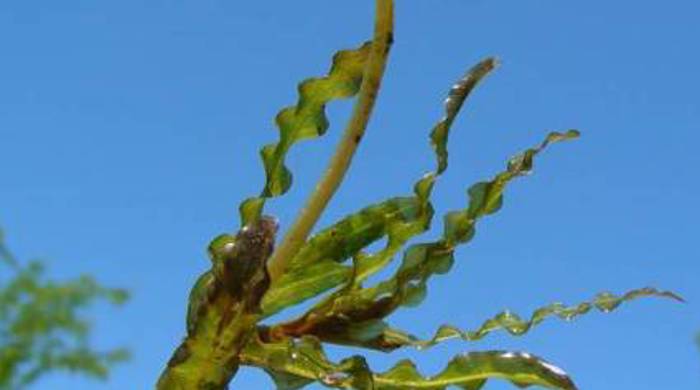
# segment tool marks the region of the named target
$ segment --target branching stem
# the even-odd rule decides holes
[[[304,243],[341,183],[349,167],[355,152],[364,134],[374,107],[386,65],[393,38],[393,0],[376,0],[376,18],[372,49],[364,72],[362,84],[354,107],[352,116],[322,178],[318,182],[315,189],[308,199],[305,206],[299,213],[295,221],[269,260],[268,267],[272,284],[285,272],[288,264]]]

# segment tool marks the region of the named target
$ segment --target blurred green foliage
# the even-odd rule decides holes
[[[37,261],[21,262],[10,252],[0,230],[0,318],[0,389],[21,389],[34,382],[43,375],[58,370],[64,370],[101,379],[107,378],[110,366],[129,358],[129,352],[122,348],[105,351],[96,351],[90,346],[89,339],[91,328],[89,320],[85,317],[85,309],[97,300],[105,300],[112,304],[121,305],[129,298],[126,290],[101,287],[92,277],[84,275],[68,281],[57,281],[46,278],[43,264]]]

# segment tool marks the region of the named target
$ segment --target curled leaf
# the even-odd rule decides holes
[[[546,146],[553,142],[578,137],[578,132],[572,130],[566,133],[551,133],[540,146],[528,150],[510,160],[506,170],[490,181],[476,184],[468,190],[470,201],[467,209],[448,213],[445,217],[443,235],[441,239],[431,243],[416,244],[407,250],[401,266],[393,278],[372,288],[361,290],[360,294],[366,299],[376,301],[377,296],[384,300],[390,299],[394,302],[393,307],[403,304],[417,304],[425,294],[426,281],[434,274],[440,274],[448,272],[454,260],[453,255],[456,246],[468,242],[473,237],[475,224],[480,217],[496,212],[502,203],[502,194],[508,182],[515,178],[531,171],[534,157]]]
[[[469,70],[451,89],[445,101],[445,115],[436,125],[433,129],[430,135],[431,144],[436,154],[438,162],[437,174],[441,174],[446,170],[448,155],[447,146],[449,131],[455,119],[467,98],[480,81],[497,67],[498,62],[494,57],[490,57],[480,62]]]
[[[579,132],[572,130],[565,133],[550,133],[541,144],[510,159],[505,170],[489,181],[475,184],[469,190],[469,203],[466,209],[447,213],[444,219],[443,237],[433,242],[415,244],[405,251],[402,263],[393,277],[369,288],[357,287],[338,291],[325,300],[316,305],[300,318],[274,326],[271,331],[272,336],[279,338],[287,336],[314,335],[324,341],[388,350],[403,346],[404,339],[398,339],[386,333],[387,325],[381,321],[401,306],[414,306],[421,303],[426,294],[428,280],[435,274],[443,274],[449,271],[454,261],[454,251],[457,246],[471,240],[474,235],[476,222],[483,216],[496,212],[502,203],[502,194],[507,184],[513,179],[531,171],[534,157],[550,143],[577,137]]]
[[[539,324],[549,317],[556,317],[565,321],[571,321],[582,315],[587,314],[593,308],[606,313],[614,310],[623,303],[643,297],[660,297],[683,301],[681,297],[669,291],[660,291],[654,288],[648,287],[630,291],[621,296],[610,293],[600,293],[593,300],[572,306],[566,306],[561,303],[556,303],[537,309],[531,316],[529,320],[523,320],[516,314],[509,311],[502,312],[483,323],[481,327],[473,331],[464,331],[448,325],[441,326],[432,339],[413,343],[420,348],[428,347],[449,339],[458,338],[468,341],[479,340],[495,330],[503,329],[512,335],[517,336],[525,334],[533,327]]]
[[[387,372],[376,376],[375,381],[377,389],[396,390],[420,389],[443,390],[451,386],[455,386],[468,390],[480,390],[488,380],[497,378],[507,380],[520,387],[527,387],[535,385],[551,389],[570,390],[575,390],[576,387],[570,377],[561,369],[536,356],[522,352],[487,351],[485,352],[473,352],[459,355],[452,359],[444,370],[437,375],[429,376],[424,376],[420,374],[414,364],[408,360],[401,361],[393,368]]]
[[[333,100],[351,97],[358,93],[363,77],[363,73],[370,51],[371,43],[366,43],[358,49],[341,51],[334,56],[330,72],[326,77],[308,79],[298,86],[299,99],[296,105],[284,108],[277,115],[275,121],[280,133],[280,142],[264,146],[260,152],[266,174],[266,184],[260,196],[249,198],[240,205],[242,227],[260,216],[266,199],[282,195],[290,188],[292,181],[292,174],[285,165],[285,159],[288,152],[293,145],[301,140],[315,138],[324,134],[329,127],[329,123],[325,113],[325,105]]]
[[[241,354],[241,363],[264,368],[272,377],[279,389],[290,390],[299,389],[314,381],[319,381],[328,387],[351,389],[397,390],[421,389],[442,390],[450,386],[456,386],[469,390],[480,390],[489,379],[505,379],[521,387],[536,385],[551,389],[576,390],[574,383],[564,371],[540,358],[529,353],[498,351],[474,352],[458,355],[449,362],[446,368],[436,375],[428,376],[422,375],[411,361],[403,360],[385,373],[372,373],[363,358],[355,356],[344,360],[337,364],[330,361],[325,354],[320,343],[315,338],[305,337],[295,342],[289,340],[277,343],[265,343],[257,340],[246,347]]]
[[[366,208],[345,218],[329,228],[322,231],[310,239],[291,262],[288,271],[268,293],[263,303],[263,309],[266,315],[271,315],[285,307],[290,306],[312,297],[348,281],[354,272],[354,284],[361,282],[387,265],[411,238],[429,229],[433,213],[430,198],[435,179],[447,169],[447,144],[450,128],[468,96],[480,81],[496,67],[497,61],[493,58],[487,58],[469,70],[465,76],[452,87],[445,101],[445,114],[435,126],[430,135],[431,144],[436,154],[437,166],[435,170],[423,176],[414,186],[414,196],[394,198]],[[387,245],[377,253],[369,254],[359,253],[362,249],[383,237],[387,237]],[[339,263],[355,256],[357,269],[353,271],[351,267],[339,265]]]
[[[445,114],[434,127],[430,134],[431,145],[436,155],[437,165],[436,170],[423,176],[414,186],[414,192],[417,198],[425,208],[430,207],[432,217],[432,207],[430,203],[430,197],[436,179],[447,169],[448,161],[448,154],[447,145],[450,131],[453,123],[467,99],[476,86],[492,71],[496,68],[498,63],[495,58],[489,57],[472,67],[450,90],[444,104]],[[427,230],[429,226],[426,224],[415,229],[415,225],[406,226],[407,233],[389,236],[389,242],[383,250],[373,256],[358,262],[358,269],[355,282],[359,283],[366,279],[369,275],[375,273],[388,264],[409,239]]]

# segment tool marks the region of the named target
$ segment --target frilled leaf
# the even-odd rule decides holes
[[[260,196],[247,199],[241,205],[240,209],[243,226],[260,216],[266,199],[284,194],[290,188],[292,181],[292,174],[285,165],[285,159],[288,152],[295,143],[301,140],[315,138],[324,134],[330,125],[324,111],[326,104],[333,100],[351,97],[358,93],[363,77],[363,72],[369,55],[371,43],[367,43],[357,49],[338,52],[334,57],[330,73],[325,77],[308,79],[299,85],[299,99],[296,105],[284,108],[277,115],[275,121],[280,133],[280,139],[277,143],[264,146],[260,151],[266,174],[266,184]]]
[[[453,385],[468,390],[480,390],[489,379],[505,379],[521,387],[536,385],[551,389],[572,390],[576,388],[571,379],[562,370],[538,357],[526,353],[497,351],[475,352],[459,355],[452,359],[444,370],[434,376],[423,376],[411,361],[403,360],[385,373],[372,373],[362,358],[353,356],[336,365],[327,358],[319,342],[313,338],[306,337],[296,342],[288,341],[277,343],[263,343],[257,340],[249,344],[241,354],[241,363],[264,368],[272,376],[279,389],[290,390],[301,388],[315,380],[329,387],[351,389],[399,390],[420,389],[441,390]]]
[[[556,303],[537,309],[531,316],[529,320],[523,320],[516,314],[509,311],[505,311],[484,322],[481,327],[473,331],[464,331],[448,325],[441,326],[431,340],[414,342],[414,345],[424,348],[449,339],[458,338],[468,341],[480,340],[491,332],[501,329],[505,330],[512,335],[519,336],[525,334],[533,327],[539,324],[549,317],[556,317],[565,321],[571,321],[582,315],[587,314],[593,308],[605,313],[613,311],[623,303],[643,297],[660,297],[683,301],[681,297],[669,291],[660,291],[654,288],[647,287],[630,291],[621,296],[606,292],[598,294],[593,300],[572,306],[566,306],[561,303]]]
[[[433,129],[430,135],[431,144],[435,151],[437,156],[438,162],[437,175],[442,173],[447,169],[448,157],[447,145],[450,128],[464,103],[473,90],[481,80],[491,72],[498,64],[496,58],[487,58],[476,65],[467,72],[464,77],[455,84],[450,91],[445,101],[445,115],[436,125]]]
[[[469,95],[480,82],[484,78],[497,66],[496,58],[487,58],[470,69],[450,90],[444,104],[445,113],[432,130],[430,134],[431,145],[435,153],[437,165],[434,171],[427,174],[414,185],[414,192],[417,198],[424,207],[430,207],[430,196],[436,180],[448,167],[448,155],[447,144],[451,127]],[[389,241],[386,248],[376,254],[368,256],[363,256],[358,259],[355,277],[355,283],[360,283],[370,275],[376,273],[387,265],[409,239],[423,232],[428,228],[427,224],[416,229],[412,226],[406,226],[403,234],[389,235]]]
[[[551,132],[541,144],[510,159],[505,170],[490,181],[476,184],[469,189],[469,204],[466,209],[448,213],[444,219],[443,237],[436,241],[414,245],[407,249],[400,267],[393,277],[370,288],[357,288],[340,290],[315,306],[300,318],[275,326],[270,333],[275,337],[296,336],[312,334],[325,341],[388,350],[405,345],[393,335],[386,334],[387,325],[380,321],[402,305],[414,306],[420,303],[426,294],[427,282],[432,275],[448,273],[454,261],[454,251],[457,245],[470,241],[474,234],[476,222],[483,216],[496,212],[502,203],[502,194],[508,182],[532,171],[534,157],[550,143],[578,137],[578,131],[572,130],[565,133]],[[361,334],[363,338],[357,338],[356,334]]]
[[[333,226],[322,231],[310,239],[292,261],[288,270],[278,283],[268,292],[263,303],[263,312],[268,315],[312,297],[348,281],[352,273],[355,283],[361,282],[387,265],[411,238],[427,230],[433,215],[430,197],[436,178],[447,169],[447,144],[450,128],[468,96],[482,79],[496,67],[496,59],[488,58],[475,66],[458,82],[451,89],[445,101],[445,114],[435,126],[430,135],[431,144],[436,154],[437,165],[435,171],[426,174],[414,185],[414,197],[394,198],[366,208],[345,218]],[[361,253],[361,249],[386,236],[387,244],[382,250],[372,254]],[[356,259],[356,270],[338,264],[352,257]]]
[[[459,355],[451,360],[443,371],[436,375],[430,376],[422,376],[411,361],[407,360],[402,361],[386,373],[375,376],[376,389],[386,390],[419,389],[441,390],[454,386],[469,390],[479,390],[484,386],[487,380],[499,378],[510,381],[519,387],[525,387],[536,385],[551,389],[572,390],[577,388],[573,382],[563,370],[531,354],[519,352],[489,351],[485,352],[475,352]]]

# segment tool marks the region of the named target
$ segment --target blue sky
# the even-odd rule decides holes
[[[478,89],[455,125],[450,144],[450,168],[439,183],[434,199],[439,214],[465,205],[467,186],[500,170],[508,156],[537,143],[550,130],[577,128],[584,134],[579,141],[554,146],[539,158],[534,175],[519,180],[508,190],[502,212],[483,221],[473,242],[458,252],[456,265],[450,275],[434,278],[422,308],[401,310],[392,322],[423,337],[444,322],[470,329],[506,307],[527,316],[537,306],[556,301],[576,303],[604,290],[618,292],[649,285],[672,289],[688,299],[687,305],[653,299],[635,302],[608,316],[596,312],[572,324],[551,320],[520,339],[497,333],[477,343],[452,342],[424,352],[402,351],[393,356],[369,353],[371,366],[381,370],[403,357],[414,357],[426,374],[436,372],[455,353],[477,349],[523,349],[542,356],[570,372],[582,389],[697,389],[700,385],[700,353],[691,340],[700,326],[700,294],[697,235],[699,175],[700,111],[700,56],[697,51],[699,2],[693,0],[554,1],[433,0],[397,3],[396,42],[376,114],[346,182],[322,220],[322,226],[369,203],[410,192],[413,181],[434,165],[426,134],[441,114],[443,94],[465,69],[489,54],[502,58],[503,66]],[[280,108],[295,101],[297,81],[326,72],[332,52],[356,45],[370,36],[373,1],[230,2],[209,0],[95,2],[84,0],[65,2],[11,0],[0,3],[0,225],[7,230],[10,244],[20,257],[45,259],[56,279],[90,272],[105,284],[130,288],[134,299],[123,309],[99,306],[87,313],[95,322],[94,342],[97,347],[130,346],[135,357],[104,383],[62,373],[44,378],[33,389],[149,389],[184,331],[185,300],[192,282],[208,266],[204,248],[214,235],[237,229],[237,203],[261,188],[263,175],[256,150],[277,137],[271,120]],[[351,104],[343,101],[328,107],[333,126],[323,140],[298,144],[288,161],[296,175],[292,192],[270,203],[269,211],[288,226],[333,149]],[[264,374],[243,369],[232,388],[249,389],[272,388]],[[511,386],[493,381],[485,389],[507,389]],[[437,219],[428,238],[438,235],[440,223]],[[333,347],[334,357],[353,353]]]

